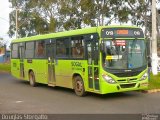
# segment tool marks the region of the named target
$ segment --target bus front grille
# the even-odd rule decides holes
[[[136,83],[131,83],[133,84],[121,84],[120,87],[123,88],[130,88],[135,87]]]
[[[116,80],[120,83],[125,83],[132,82],[136,82],[137,80],[137,78],[128,78],[126,79],[122,79]]]
[[[120,77],[129,77],[136,76],[141,72],[137,71],[135,72],[129,72],[117,73],[113,73],[115,76]]]

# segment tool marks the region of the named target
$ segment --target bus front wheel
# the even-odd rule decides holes
[[[35,76],[33,71],[30,71],[29,74],[29,81],[31,86],[35,87],[36,85]]]
[[[81,96],[85,96],[86,94],[83,81],[81,77],[79,76],[75,76],[74,79],[74,90],[76,94],[76,95]]]

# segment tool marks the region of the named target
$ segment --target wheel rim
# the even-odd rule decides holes
[[[76,84],[76,91],[78,92],[82,92],[83,88],[83,85],[81,81],[77,81]]]
[[[30,74],[30,82],[32,86],[33,84],[33,74]]]

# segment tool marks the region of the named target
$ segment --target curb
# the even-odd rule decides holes
[[[160,89],[153,89],[151,90],[146,90],[140,91],[143,93],[155,93],[160,92]]]

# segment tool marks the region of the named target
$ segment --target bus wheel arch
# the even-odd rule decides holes
[[[31,86],[35,87],[36,86],[36,82],[35,75],[33,71],[33,70],[30,69],[28,73],[29,78],[29,82]]]
[[[73,88],[77,96],[81,96],[81,97],[86,95],[85,87],[84,86],[84,82],[80,74],[75,73],[72,78],[73,82]]]

